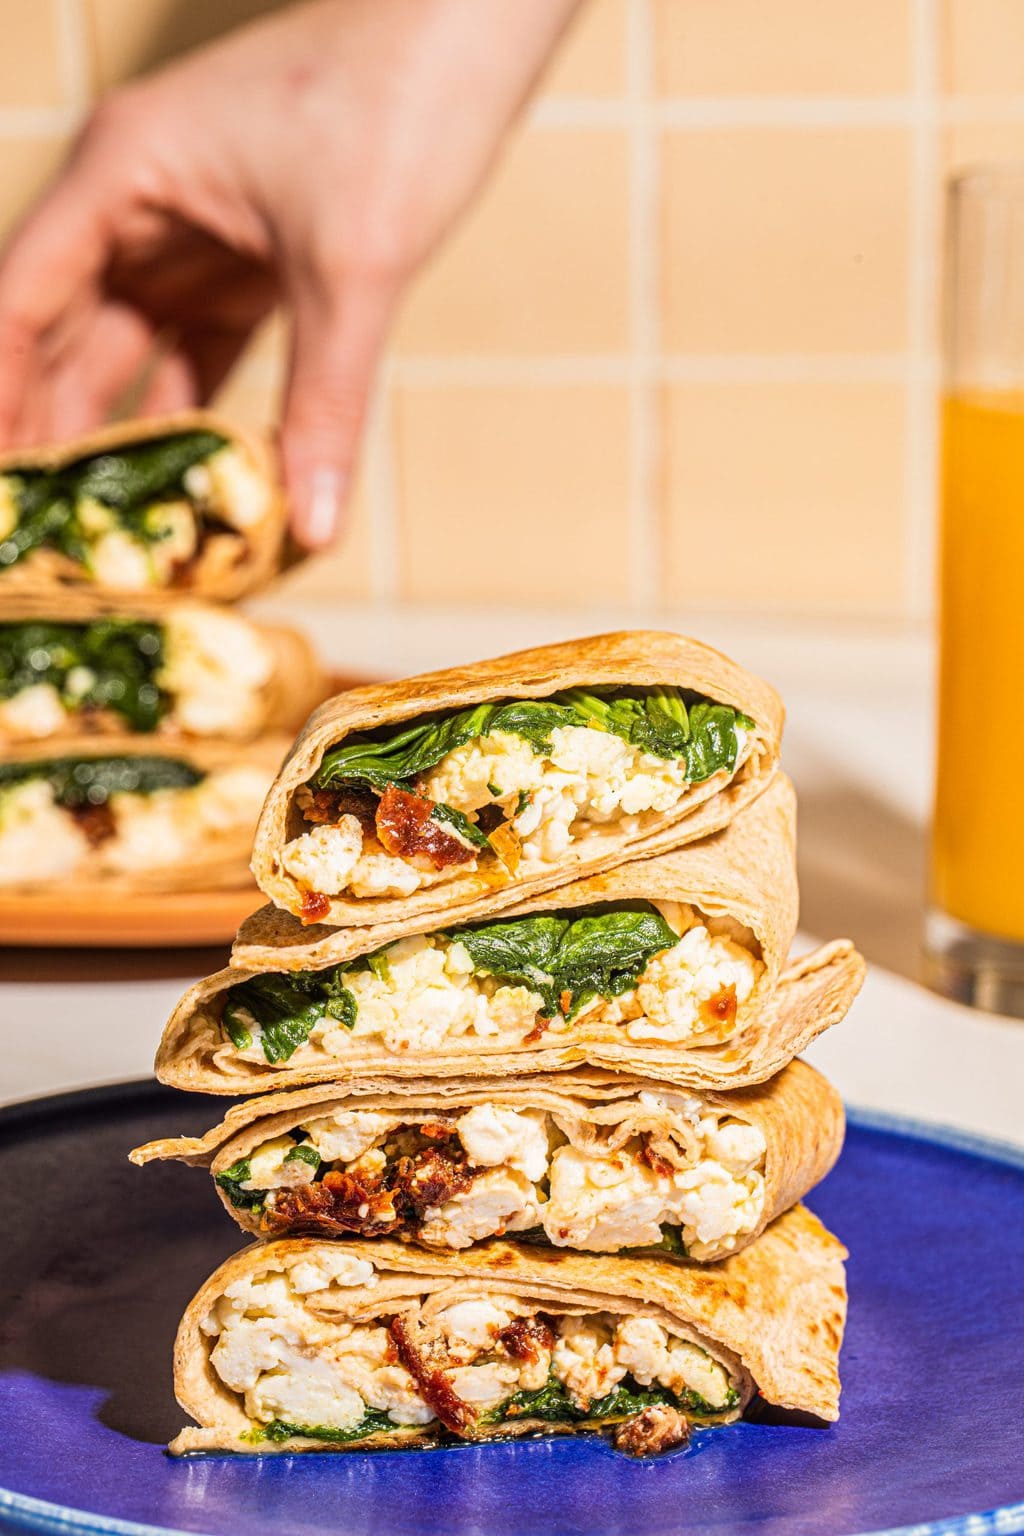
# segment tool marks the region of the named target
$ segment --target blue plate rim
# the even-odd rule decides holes
[[[202,1536],[202,1533],[136,1523],[56,1504],[0,1487],[0,1520],[10,1528],[56,1536]],[[861,1128],[881,1131],[972,1155],[1024,1171],[1024,1147],[938,1122],[933,1123],[878,1110],[847,1105],[847,1122]],[[1024,1531],[1024,1501],[992,1509],[903,1526],[854,1533],[850,1536],[1013,1536]],[[66,1109],[106,1095],[120,1098],[137,1089],[157,1086],[154,1078],[140,1077],[16,1101],[0,1108],[0,1130],[25,1118],[43,1114],[48,1110]]]

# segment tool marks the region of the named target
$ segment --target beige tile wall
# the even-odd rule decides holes
[[[302,591],[366,597],[654,607],[722,604],[919,619],[930,605],[935,446],[936,334],[942,175],[975,159],[1024,159],[1024,2],[1014,0],[590,0],[484,195],[408,296],[376,400],[346,543],[293,578]],[[277,0],[1,0],[6,34],[0,65],[0,225],[8,226],[52,170],[88,102],[117,81],[273,7]],[[272,423],[286,341],[281,325],[267,327],[222,400],[248,422]]]

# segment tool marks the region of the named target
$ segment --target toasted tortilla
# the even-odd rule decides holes
[[[274,669],[260,696],[260,712],[247,736],[296,730],[327,691],[326,677],[308,638],[298,630],[265,624],[236,610],[233,617],[248,626],[270,650]],[[107,593],[82,587],[63,590],[45,597],[20,590],[1,594],[0,624],[86,624],[103,619],[160,623],[168,617],[167,604],[129,597],[127,602]],[[127,722],[113,711],[92,709],[70,712],[63,730],[42,739],[55,755],[66,755],[83,738],[126,734]],[[167,717],[144,739],[155,744],[187,738]],[[175,605],[177,617],[192,611],[211,611],[211,605],[179,596]],[[0,753],[10,757],[26,744],[25,738],[8,738],[0,725]]]
[[[285,1134],[308,1119],[353,1110],[381,1112],[389,1115],[453,1113],[494,1102],[513,1110],[543,1110],[574,1124],[571,1141],[583,1149],[606,1127],[612,1148],[636,1134],[671,1129],[672,1113],[640,1101],[638,1095],[665,1093],[664,1083],[582,1068],[554,1075],[517,1078],[498,1088],[490,1080],[406,1081],[389,1090],[339,1092],[335,1084],[272,1095],[235,1106],[204,1137],[158,1140],[129,1154],[138,1166],[154,1159],[174,1159],[207,1168],[215,1176],[247,1156],[264,1141]],[[701,1095],[708,1108],[760,1128],[766,1140],[764,1205],[758,1226],[739,1240],[735,1252],[753,1242],[770,1222],[798,1201],[826,1175],[841,1151],[845,1124],[841,1097],[822,1075],[802,1061],[793,1061],[768,1083],[724,1094],[712,1091]],[[263,1230],[260,1212],[235,1207],[219,1185],[216,1189],[227,1211],[242,1229],[258,1236]]]
[[[349,737],[438,712],[454,713],[479,703],[509,699],[540,699],[570,687],[678,687],[735,707],[754,721],[749,754],[731,776],[723,769],[690,788],[673,811],[644,818],[644,827],[631,835],[612,829],[593,831],[570,845],[556,866],[513,877],[497,859],[487,858],[485,871],[463,873],[406,897],[357,898],[343,895],[332,897],[321,921],[336,927],[401,923],[443,910],[447,918],[465,922],[506,908],[532,895],[614,867],[623,861],[665,852],[721,829],[768,786],[777,765],[783,721],[783,705],[770,686],[708,646],[670,633],[639,631],[602,635],[532,650],[402,681],[353,689],[319,706],[298,738],[268,798],[257,833],[252,868],[261,889],[278,906],[301,917],[305,892],[280,862],[285,844],[309,829],[296,803],[296,792],[316,774],[326,753]]]
[[[387,1084],[390,1080],[531,1074],[585,1064],[694,1087],[729,1088],[762,1081],[777,1071],[821,1031],[842,1017],[861,983],[864,964],[848,942],[840,941],[804,958],[775,990],[796,925],[796,890],[793,860],[793,796],[787,779],[780,775],[771,788],[717,837],[531,898],[502,916],[507,919],[545,911],[580,911],[603,902],[668,899],[690,903],[708,917],[732,917],[751,931],[765,967],[749,999],[737,1013],[738,1032],[718,1045],[687,1046],[622,1038],[622,1044],[547,1034],[514,1050],[474,1037],[429,1049],[388,1052],[377,1038],[355,1036],[345,1057],[310,1065],[257,1063],[240,1060],[225,1043],[220,1024],[227,989],[255,973],[329,968],[437,924],[423,921],[322,933],[309,947],[302,944],[302,926],[269,908],[246,922],[232,966],[195,984],[184,996],[167,1025],[155,1062],[161,1080],[191,1091],[249,1094],[319,1082]]]
[[[171,891],[227,889],[249,885],[247,858],[251,842],[251,824],[209,833],[204,849],[191,851],[186,861],[127,873],[112,873],[99,870],[61,878],[61,894],[69,898],[83,897],[99,886],[106,893],[123,892],[127,898],[133,891]],[[267,736],[252,742],[238,743],[210,740],[171,744],[158,737],[125,734],[76,739],[57,748],[52,740],[21,744],[0,752],[0,762],[30,762],[64,755],[83,758],[157,756],[183,761],[204,772],[246,763],[264,767],[269,779],[287,746],[287,736]],[[21,890],[35,890],[50,882],[26,879],[24,885],[6,884],[1,888],[6,896]]]
[[[453,1302],[463,1296],[514,1295],[549,1313],[564,1309],[649,1315],[703,1348],[730,1370],[741,1394],[738,1405],[718,1416],[722,1421],[739,1417],[756,1390],[768,1403],[826,1421],[837,1419],[840,1388],[838,1362],[846,1315],[845,1248],[806,1207],[796,1206],[771,1225],[756,1244],[712,1267],[526,1247],[496,1241],[456,1253],[437,1253],[383,1240],[346,1242],[345,1252],[375,1265],[375,1285],[333,1286],[312,1296],[320,1313],[371,1321],[410,1307],[415,1317],[417,1297],[448,1292]],[[254,1244],[227,1260],[199,1291],[185,1313],[176,1339],[174,1377],[178,1403],[202,1427],[185,1429],[170,1443],[172,1453],[223,1450],[261,1453],[376,1448],[432,1443],[437,1424],[374,1434],[344,1445],[302,1436],[278,1442],[243,1439],[258,1427],[246,1416],[241,1398],[225,1386],[210,1364],[211,1342],[200,1324],[228,1285],[257,1273],[282,1271],[332,1245],[311,1240],[288,1239]],[[586,1433],[587,1424],[554,1426],[526,1417],[510,1423],[478,1427],[473,1438],[556,1432]]]
[[[149,603],[163,606],[178,599],[183,592],[220,601],[230,601],[266,585],[282,566],[287,514],[283,492],[268,449],[262,439],[212,412],[197,409],[161,416],[114,423],[90,433],[59,444],[8,450],[0,455],[0,475],[24,469],[57,470],[80,459],[119,450],[139,442],[192,431],[211,431],[241,450],[271,491],[266,512],[259,522],[246,529],[231,529],[239,541],[234,558],[200,564],[169,587],[146,586],[136,594]],[[9,567],[0,567],[0,590],[5,600],[16,593],[53,598],[70,586],[104,591],[85,568],[56,549],[41,548],[26,555]]]

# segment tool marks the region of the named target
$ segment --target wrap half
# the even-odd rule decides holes
[[[260,1235],[399,1237],[433,1248],[459,1250],[496,1235],[589,1252],[647,1250],[709,1263],[741,1250],[827,1174],[842,1147],[844,1119],[841,1098],[819,1072],[796,1060],[765,1085],[728,1093],[685,1094],[657,1082],[584,1069],[495,1083],[485,1080],[403,1083],[390,1090],[342,1094],[331,1084],[236,1105],[205,1137],[154,1142],[130,1154],[136,1163],[171,1157],[209,1168],[227,1210],[244,1230]]]
[[[712,1269],[648,1259],[607,1258],[495,1242],[457,1254],[431,1252],[385,1241],[338,1244],[299,1239],[252,1245],[223,1264],[188,1306],[175,1347],[175,1391],[181,1405],[202,1427],[182,1430],[170,1450],[296,1451],[422,1445],[447,1435],[474,1440],[541,1433],[578,1433],[611,1428],[618,1447],[638,1455],[681,1444],[693,1425],[738,1419],[757,1390],[768,1403],[830,1421],[838,1417],[838,1358],[845,1319],[844,1248],[809,1211],[798,1205],[772,1225],[757,1243]]]
[[[573,880],[704,837],[724,826],[767,786],[777,762],[783,717],[781,702],[769,686],[704,644],[667,633],[635,632],[592,637],[398,682],[354,689],[326,702],[312,715],[276,781],[259,825],[252,861],[257,882],[274,903],[303,919],[340,926],[402,922],[442,910],[467,922]]]
[[[155,1062],[160,1080],[193,1091],[247,1095],[320,1082],[385,1088],[395,1081],[536,1074],[585,1064],[695,1088],[727,1089],[765,1080],[845,1013],[863,978],[863,961],[843,940],[807,956],[779,979],[796,921],[791,788],[783,777],[716,838],[535,897],[488,923],[417,932],[414,924],[329,932],[311,946],[255,946],[254,932],[269,940],[286,924],[293,940],[303,930],[280,913],[259,914],[242,928],[244,968],[228,968],[191,987],[168,1022]]]
[[[105,890],[181,890],[244,886],[249,879],[246,861],[255,820],[288,739],[270,736],[250,743],[198,742],[186,746],[157,744],[137,735],[111,736],[69,743],[59,756],[47,743],[21,748],[14,756],[0,757],[0,888],[8,893],[59,884],[63,895],[86,892],[101,882]]]
[[[295,630],[264,625],[237,611],[182,598],[173,606],[121,601],[82,588],[46,598],[4,593],[0,626],[0,752],[12,753],[20,743],[45,740],[57,749],[82,736],[120,734],[130,731],[174,738],[250,739],[266,732],[295,730],[326,691],[326,681],[308,639]]]
[[[265,584],[279,568],[286,522],[283,497],[264,445],[258,438],[205,411],[188,411],[172,416],[119,423],[61,445],[8,451],[0,456],[0,592],[6,598],[16,591],[51,598],[69,585],[166,599],[183,591],[220,600],[232,600]]]

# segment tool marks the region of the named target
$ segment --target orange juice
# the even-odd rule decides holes
[[[933,900],[938,908],[968,926],[996,936],[1024,942],[1024,392],[954,395],[945,402],[944,416],[939,725],[937,791],[933,838]]]

